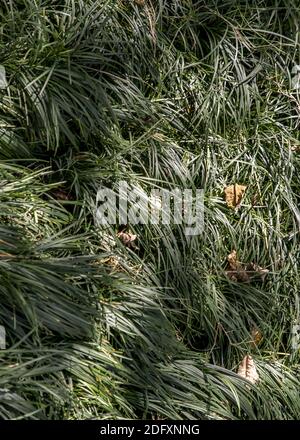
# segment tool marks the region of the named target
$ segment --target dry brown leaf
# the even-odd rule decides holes
[[[237,261],[237,254],[236,250],[234,250],[228,255],[227,260],[228,262],[231,270],[237,270],[238,266],[240,265]]]
[[[250,355],[246,355],[243,359],[238,368],[238,370],[237,374],[251,382],[253,384],[257,383],[259,379],[259,376],[257,372],[255,364],[253,359]]]
[[[264,269],[259,266],[255,263],[243,264],[237,260],[237,253],[234,249],[227,257],[228,264],[227,265],[226,274],[230,279],[234,281],[245,282],[249,282],[251,279],[259,277],[263,281],[265,277],[269,271],[268,269]]]
[[[253,263],[248,264],[245,269],[249,276],[253,278],[254,277],[260,277],[263,282],[265,278],[269,271],[268,269],[264,269],[255,263],[251,262]]]
[[[70,200],[71,198],[69,194],[66,190],[59,188],[52,192],[52,196],[53,195],[55,199],[59,200],[66,201]]]
[[[296,152],[300,152],[300,145],[294,145],[291,147],[291,151]]]
[[[110,266],[115,269],[116,268],[119,266],[119,262],[117,258],[112,256],[110,257],[109,257],[102,259],[98,261],[98,264],[106,264]]]
[[[240,282],[249,282],[250,278],[247,272],[242,269],[238,269],[240,270],[229,271],[226,271],[226,275],[233,281]]]
[[[227,186],[224,191],[225,195],[225,200],[229,208],[233,209],[237,208],[240,204],[242,200],[244,194],[246,190],[247,186],[243,185],[236,184],[228,186]]]
[[[98,260],[95,264],[100,265],[105,265],[109,266],[110,269],[117,272],[126,272],[122,265],[120,264],[120,260],[119,258],[114,256],[111,256],[106,258]]]
[[[123,243],[126,246],[134,249],[135,248],[136,248],[134,241],[136,240],[137,236],[137,235],[132,234],[129,232],[120,231],[117,235]]]
[[[134,0],[137,5],[144,5],[145,4],[145,0]]]
[[[247,273],[242,265],[237,259],[237,254],[236,250],[234,250],[228,255],[227,259],[228,263],[228,267],[226,273],[229,278],[234,281],[238,281],[243,282],[249,281],[249,277]]]
[[[257,327],[253,327],[251,330],[251,345],[254,347],[258,346],[261,341],[263,337],[261,332]]]

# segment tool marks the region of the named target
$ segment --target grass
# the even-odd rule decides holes
[[[292,348],[292,326],[299,321],[299,170],[299,91],[292,88],[294,65],[300,64],[298,23],[300,14],[297,1],[275,1],[271,7],[267,1],[171,0],[82,0],[9,0],[0,9],[0,63],[6,71],[7,85],[0,92],[0,324],[6,329],[6,349],[0,351],[0,419],[146,418],[151,419],[299,419],[299,351]],[[138,249],[129,249],[117,237],[118,227],[102,228],[95,224],[96,194],[101,184],[113,188],[120,179],[147,192],[152,188],[204,188],[205,205],[204,233],[188,240],[181,225],[131,225],[131,231],[138,236]],[[234,248],[243,263],[253,262],[270,271],[266,276],[244,284],[226,276],[226,260]],[[224,187],[235,184],[248,186],[240,208],[234,212],[224,201]],[[254,386],[236,374],[239,363],[251,353],[261,380]],[[254,327],[260,330],[262,339],[257,346],[251,342]]]

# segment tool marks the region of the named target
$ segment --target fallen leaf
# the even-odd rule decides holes
[[[67,201],[72,199],[72,198],[68,192],[66,190],[58,188],[53,191],[52,190],[52,195],[58,200],[62,200]]]
[[[291,151],[296,152],[300,152],[300,145],[294,145],[291,147]]]
[[[235,249],[228,255],[227,259],[228,265],[227,263],[227,268],[225,272],[229,279],[239,282],[248,282],[252,279],[259,277],[263,282],[268,272],[269,274],[269,269],[264,269],[255,263],[252,262],[247,264],[243,264],[237,260],[237,253]]]
[[[224,191],[225,195],[225,200],[229,208],[233,209],[237,208],[240,204],[242,200],[244,194],[246,190],[247,186],[243,185],[234,184],[227,187],[226,187]]]
[[[118,233],[117,236],[122,241],[124,245],[130,248],[136,248],[136,246],[134,242],[136,240],[137,236],[138,235],[131,234],[130,232],[126,232],[122,231]]]
[[[237,269],[239,263],[237,261],[237,254],[236,250],[234,250],[228,255],[227,260],[229,264],[230,268],[230,269],[235,270]]]
[[[104,264],[106,264],[110,266],[114,269],[118,268],[120,265],[119,261],[117,257],[112,256],[110,257],[106,257],[108,258],[102,259],[99,262],[99,263]]]
[[[145,4],[145,0],[134,0],[137,5],[144,5]]]
[[[228,266],[226,272],[226,274],[231,280],[236,281],[245,282],[249,281],[249,276],[242,265],[237,259],[237,254],[236,250],[234,250],[227,256]]]
[[[246,355],[243,359],[238,368],[238,370],[237,374],[242,377],[246,379],[253,384],[257,383],[259,379],[259,376],[257,372],[255,364],[253,359],[250,355]]]
[[[251,344],[253,347],[257,347],[261,341],[263,336],[262,335],[261,331],[256,327],[253,327],[251,330]]]
[[[253,263],[248,264],[245,269],[249,276],[253,278],[254,277],[260,277],[263,282],[265,278],[269,271],[268,269],[264,269],[255,263],[251,262]]]

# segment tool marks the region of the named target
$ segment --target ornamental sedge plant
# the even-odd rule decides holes
[[[297,1],[275,1],[271,7],[267,1],[171,0],[57,0],[12,0],[0,6],[0,419],[215,419],[220,420],[295,419],[300,417],[298,327],[299,323],[300,249],[299,175],[300,167],[298,67],[300,63],[298,31],[300,13]],[[182,224],[131,224],[100,227],[95,223],[96,197],[100,186],[113,189],[119,180],[149,194],[152,189],[204,189],[204,228],[200,234],[187,238]],[[227,204],[224,189],[231,187],[231,202]],[[243,196],[237,201],[236,189],[243,187]],[[134,237],[135,246],[128,246],[128,237]]]

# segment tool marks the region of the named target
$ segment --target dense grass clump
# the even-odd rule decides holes
[[[300,154],[299,121],[300,98],[295,67],[300,64],[299,37],[300,7],[295,0],[269,2],[265,1],[173,0],[14,0],[3,2],[0,11],[0,64],[2,68],[0,100],[0,325],[6,330],[6,347],[0,350],[0,419],[148,418],[201,419],[297,419],[300,415],[299,382],[299,355],[292,329],[299,322],[300,256],[300,222],[299,199]],[[151,188],[204,188],[204,232],[191,238],[184,234],[184,225],[128,225],[126,231],[137,235],[137,245],[129,248],[121,241],[118,225],[105,228],[95,222],[96,194],[101,185],[113,189],[120,179],[148,194]],[[239,365],[245,356],[252,355],[260,380],[253,385],[236,373]],[[224,198],[224,188],[239,184],[247,187],[239,209],[231,209]],[[235,250],[239,266],[236,274],[227,258]]]

